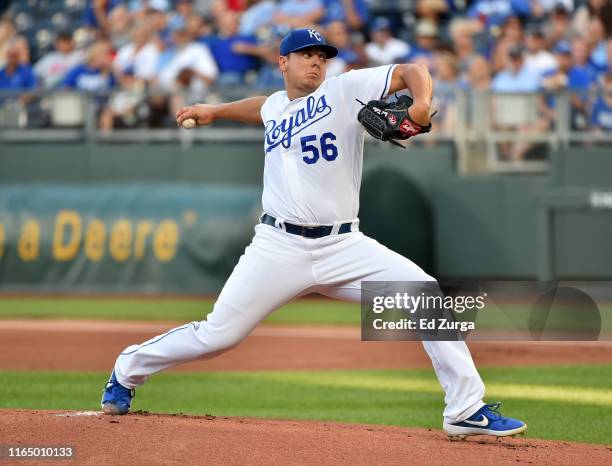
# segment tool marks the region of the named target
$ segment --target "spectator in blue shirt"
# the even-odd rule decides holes
[[[537,69],[530,67],[525,64],[524,52],[521,47],[513,46],[508,51],[506,68],[496,74],[492,82],[491,88],[494,92],[503,93],[512,93],[535,92],[539,86],[540,74]]]
[[[243,53],[244,49],[243,44],[257,44],[257,39],[253,35],[238,35],[238,16],[234,13],[229,11],[219,18],[219,34],[209,42],[209,48],[216,62],[220,72],[218,83],[222,85],[237,84],[243,83],[245,75],[248,71],[257,69],[259,63],[257,59],[251,55]]]
[[[604,24],[600,18],[594,17],[589,23],[587,34],[588,39],[591,43],[591,54],[589,60],[595,69],[603,72],[610,66],[609,59],[610,52],[609,51],[611,37],[606,37],[606,30]]]
[[[590,59],[590,47],[586,38],[582,37],[576,37],[571,42],[571,47],[574,66],[579,69],[583,69],[588,76],[591,83],[595,83],[601,74],[602,70],[593,64]]]
[[[104,93],[110,90],[117,85],[117,80],[112,69],[112,58],[110,44],[101,40],[90,47],[88,54],[87,63],[78,65],[69,71],[64,80],[63,85],[68,88],[90,92]]]
[[[497,94],[492,101],[492,119],[494,126],[501,129],[517,131],[518,133],[525,132],[542,131],[548,127],[549,122],[539,114],[539,96],[535,93],[539,88],[541,73],[537,68],[527,65],[524,49],[520,46],[515,45],[508,48],[506,59],[506,68],[496,74],[490,88]],[[516,140],[500,143],[500,149],[502,157],[512,160],[522,160],[532,147],[531,143],[517,135]]]
[[[544,73],[541,84],[543,89],[553,93],[564,90],[568,90],[572,91],[571,100],[571,125],[573,129],[581,130],[586,128],[587,122],[586,118],[587,110],[588,91],[592,83],[587,68],[576,66],[573,60],[571,44],[565,40],[557,44],[553,50],[558,64],[558,68]],[[556,105],[555,99],[552,95],[547,100],[547,105],[550,111],[548,113],[551,120],[554,118],[553,110]]]
[[[555,46],[553,50],[558,63],[558,67],[545,73],[543,76],[542,85],[545,90],[556,90],[567,89],[575,91],[585,91],[589,88],[591,81],[588,71],[583,66],[578,66],[574,63],[571,44],[566,41],[562,41]]]
[[[5,91],[16,91],[16,92],[34,89],[37,85],[37,81],[32,68],[29,64],[20,63],[20,46],[17,41],[13,41],[8,44],[6,55],[6,66],[0,70],[0,90]]]
[[[365,0],[324,0],[325,15],[320,23],[327,25],[336,21],[344,22],[352,30],[359,30],[369,21],[369,10]]]
[[[592,109],[591,116],[591,123],[593,128],[598,131],[612,132],[612,71],[603,76],[603,85],[602,94],[597,99]]]

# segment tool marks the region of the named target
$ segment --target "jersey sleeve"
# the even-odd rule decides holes
[[[347,105],[362,107],[357,101],[358,99],[365,103],[371,100],[377,100],[386,98],[390,89],[393,71],[396,65],[386,65],[377,67],[353,70],[343,74],[338,77],[340,81],[344,95],[347,100]]]
[[[283,92],[284,91],[277,91],[271,95],[267,97],[267,98],[262,105],[260,112],[261,117],[264,124],[264,126],[268,118],[264,115],[266,115],[269,107],[272,106],[272,108],[279,97]]]

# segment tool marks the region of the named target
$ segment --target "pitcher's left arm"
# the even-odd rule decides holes
[[[430,74],[428,70],[425,66],[418,64],[398,64],[393,70],[390,87],[388,94],[392,94],[404,89],[408,89],[412,96],[413,102],[408,111],[410,118],[419,125],[426,126],[430,125],[431,115],[431,104],[433,96],[433,82]]]

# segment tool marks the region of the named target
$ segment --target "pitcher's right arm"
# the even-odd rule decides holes
[[[263,124],[260,111],[267,97],[265,96],[256,96],[228,103],[224,103],[215,105],[205,104],[197,104],[182,108],[176,113],[176,119],[178,126],[181,126],[182,122],[189,118],[195,119],[197,126],[205,126],[222,119],[235,121],[257,125]]]

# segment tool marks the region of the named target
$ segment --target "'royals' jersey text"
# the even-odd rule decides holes
[[[331,225],[337,222],[351,222],[357,219],[362,168],[364,132],[356,117],[360,107],[356,99],[364,101],[382,98],[387,95],[394,65],[390,65],[350,72],[325,80],[312,94],[289,101],[286,91],[279,91],[268,97],[261,109],[262,119],[265,123],[265,151],[264,188],[262,198],[263,208],[265,212],[279,219],[302,225]]]

